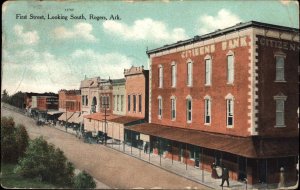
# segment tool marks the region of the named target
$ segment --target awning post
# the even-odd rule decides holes
[[[201,161],[202,173],[202,182],[204,182],[204,165],[203,161],[204,163],[203,154],[203,147],[201,148],[202,150],[201,157],[202,163]]]
[[[149,134],[149,162],[150,164],[150,159],[151,145],[151,139]]]
[[[133,143],[132,136],[132,130],[130,130],[131,134],[131,144],[130,142],[131,146],[131,155],[132,153],[132,141]]]
[[[266,178],[267,190],[268,188],[268,165],[267,160],[269,159],[266,159]]]
[[[172,162],[172,166],[173,164],[173,140],[171,140],[171,148]]]
[[[158,152],[160,156],[160,167],[161,165],[161,152],[160,154],[161,150],[161,138],[159,138],[159,151]]]
[[[186,171],[187,169],[187,159],[188,161],[187,154],[187,143],[184,144],[186,144],[185,148],[185,152],[186,166]]]

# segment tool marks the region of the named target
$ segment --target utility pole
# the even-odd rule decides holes
[[[107,144],[107,129],[106,131],[107,127],[107,116],[108,116],[106,111],[108,104],[106,101],[102,104],[104,108],[104,129],[105,131],[104,136],[105,140],[104,138],[105,144],[106,146]]]
[[[67,101],[66,104],[66,120],[65,129],[67,133],[67,119],[68,121],[67,114]]]

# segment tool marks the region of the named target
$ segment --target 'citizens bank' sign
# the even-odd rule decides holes
[[[197,56],[207,54],[214,53],[216,48],[215,45],[216,44],[212,44],[208,45],[191,49],[181,52],[181,56],[183,59]],[[222,50],[224,50],[235,49],[235,48],[248,46],[247,39],[246,35],[242,37],[236,38],[228,40],[222,42],[221,45]]]
[[[259,42],[261,46],[269,47],[292,51],[298,51],[300,50],[299,43],[295,42],[284,41],[279,39],[271,39],[263,37],[260,37],[260,38]]]

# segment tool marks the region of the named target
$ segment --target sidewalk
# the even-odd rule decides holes
[[[118,144],[109,139],[107,142],[106,146],[115,150],[126,154],[138,159],[142,160],[148,163],[158,167],[162,169],[175,174],[203,185],[208,188],[217,189],[223,189],[225,190],[230,189],[234,190],[236,189],[240,190],[245,189],[278,189],[278,184],[257,184],[253,185],[247,184],[243,182],[236,181],[229,179],[230,187],[228,188],[225,184],[224,187],[220,187],[221,179],[215,179],[211,178],[211,173],[201,169],[201,164],[199,168],[193,167],[181,162],[169,159],[159,155],[151,153],[151,154],[143,152],[145,151],[122,143]],[[70,128],[66,128],[60,125],[49,125],[49,127],[53,127],[57,129],[73,135],[77,137],[76,131]],[[293,187],[287,187],[283,189],[293,189],[294,185]]]
[[[224,183],[224,187],[220,187],[221,179],[215,179],[211,178],[211,173],[201,169],[201,164],[199,168],[193,167],[181,162],[169,159],[159,155],[155,154],[144,153],[144,151],[134,147],[132,147],[126,144],[115,144],[108,141],[106,146],[116,150],[132,156],[138,159],[142,160],[151,164],[167,171],[188,179],[194,181],[203,185],[209,188],[216,189],[222,189],[226,190],[229,189],[233,190],[238,189],[238,190],[247,189],[278,189],[278,184],[258,184],[252,185],[242,182],[229,179],[230,186],[228,188]],[[296,186],[288,186],[282,189],[292,189]]]

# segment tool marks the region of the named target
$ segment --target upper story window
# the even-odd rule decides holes
[[[171,69],[171,75],[172,79],[171,77],[171,83],[172,87],[176,87],[176,79],[177,81],[176,75],[177,71],[176,70],[176,63],[174,62],[172,62]]]
[[[85,105],[85,96],[82,96],[82,105]]]
[[[162,117],[162,98],[160,95],[158,98],[158,118],[161,119]]]
[[[103,108],[105,108],[109,109],[110,108],[109,101],[109,96],[102,96],[102,104]]]
[[[274,99],[276,103],[276,123],[275,127],[285,127],[285,110],[284,105],[287,98],[285,95],[281,94],[280,95],[274,96]]]
[[[171,99],[171,119],[174,120],[176,119],[176,97],[172,96]]]
[[[193,63],[191,60],[188,60],[187,65],[187,86],[191,87],[192,86],[193,78],[192,74],[193,68],[192,69]]]
[[[128,97],[128,101],[127,99],[128,107],[128,112],[130,112],[131,107],[130,96],[129,94]]]
[[[124,95],[121,95],[121,111],[123,111],[124,101],[123,103],[124,99]]]
[[[119,95],[117,95],[117,111],[119,111],[119,103],[120,99],[119,101]]]
[[[136,95],[133,95],[133,111],[136,112]]]
[[[228,84],[232,84],[234,81],[234,56],[233,52],[230,51],[227,55],[227,82]]]
[[[234,97],[230,94],[229,94],[225,97],[226,101],[226,126],[229,128],[233,128],[234,124]]]
[[[275,52],[276,66],[276,76],[275,81],[278,82],[284,82],[285,80],[285,61],[286,55],[282,52],[277,52],[276,54]]]
[[[163,88],[163,68],[160,64],[158,68],[159,76],[159,88]]]
[[[86,104],[84,105],[88,106],[88,96],[85,96],[85,102]]]
[[[186,111],[187,123],[191,123],[192,121],[192,97],[190,96],[189,95],[186,99]]]
[[[207,95],[204,99],[205,103],[204,105],[205,107],[204,113],[206,114],[204,114],[205,124],[210,124],[211,122],[211,98],[208,96]]]
[[[205,59],[205,85],[211,85],[212,71],[212,61],[210,56],[206,56]]]
[[[139,97],[139,104],[138,109],[139,107],[138,111],[141,112],[142,112],[142,95],[137,96]]]

